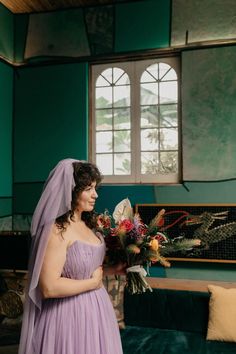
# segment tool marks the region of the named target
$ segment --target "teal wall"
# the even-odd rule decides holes
[[[13,101],[13,69],[8,65],[4,63],[0,62],[0,108],[1,106],[0,115],[0,216],[11,215],[12,211],[12,146],[12,123]]]
[[[75,64],[47,66],[32,68],[18,69],[16,72],[15,87],[14,140],[14,158],[13,173],[14,177],[13,181],[14,189],[14,213],[32,213],[41,190],[43,181],[45,180],[49,172],[60,159],[71,157],[81,159],[88,159],[88,153],[88,67],[86,63],[79,63]]]
[[[102,186],[99,190],[99,197],[97,203],[98,210],[101,211],[106,207],[112,211],[117,203],[122,199],[128,197],[130,200],[132,205],[139,204],[153,203],[162,204],[212,204],[210,203],[221,204],[226,203],[236,204],[236,180],[231,181],[213,182],[187,182],[183,184],[166,186],[165,185],[155,186],[146,185],[146,186],[139,185],[119,186]],[[113,198],[110,198],[111,194]]]
[[[14,57],[14,17],[12,13],[8,10],[1,4],[0,5],[0,57],[5,59],[8,60],[13,61]]]
[[[119,4],[80,8],[68,9],[43,13],[38,13],[18,15],[14,16],[2,6],[2,11],[0,10],[0,20],[2,16],[4,21],[3,25],[2,46],[0,34],[0,54],[9,59],[13,63],[40,63],[57,58],[80,58],[97,55],[117,53],[168,47],[170,44],[171,0],[140,0],[129,3],[127,2]]]
[[[88,116],[87,89],[88,71],[87,64],[78,64],[46,66],[35,68],[18,69],[16,73],[15,87],[14,148],[14,183],[25,182],[36,182],[45,180],[49,171],[57,161],[63,158],[71,156],[77,158],[86,159],[88,150]]]
[[[28,27],[29,15],[27,14],[19,14],[15,16],[14,17],[14,62],[19,63],[23,61],[26,43],[27,33]]]
[[[115,33],[115,52],[127,51],[128,52],[143,49],[161,48],[169,46],[170,36],[170,0],[151,0],[121,4],[116,6]]]

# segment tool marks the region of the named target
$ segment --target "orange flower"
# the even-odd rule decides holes
[[[157,251],[159,247],[159,243],[157,239],[152,239],[149,244],[151,250],[156,251]]]

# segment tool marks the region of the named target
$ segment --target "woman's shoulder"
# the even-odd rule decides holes
[[[69,243],[69,234],[67,228],[66,230],[62,230],[56,223],[54,223],[51,228],[49,238],[49,243],[56,246],[57,245],[59,245],[67,247]]]

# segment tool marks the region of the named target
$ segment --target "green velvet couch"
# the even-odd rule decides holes
[[[206,292],[158,289],[153,289],[153,292],[149,292],[139,295],[129,295],[125,290],[124,299],[124,312],[126,327],[121,332],[122,341],[124,354],[230,354],[236,354],[236,343],[213,341],[206,340],[207,327],[208,323],[208,307],[210,295]]]

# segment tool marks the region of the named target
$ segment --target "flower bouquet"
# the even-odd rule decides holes
[[[142,293],[148,290],[153,291],[146,280],[147,271],[152,264],[157,262],[166,267],[170,267],[170,262],[164,257],[175,251],[184,251],[189,250],[196,246],[200,246],[200,240],[196,239],[186,239],[180,238],[170,239],[165,233],[158,231],[164,226],[164,219],[165,211],[163,208],[147,226],[136,212],[134,215],[129,199],[125,198],[116,206],[112,217],[107,210],[103,213],[97,216],[97,230],[101,232],[104,236],[107,249],[106,256],[106,262],[109,264],[116,264],[121,262],[127,265],[126,273],[127,273],[126,287],[131,294]]]

